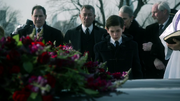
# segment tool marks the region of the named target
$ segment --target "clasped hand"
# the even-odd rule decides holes
[[[143,43],[142,45],[143,47],[141,48],[145,51],[151,51],[151,50],[153,43],[151,42],[146,42],[148,43]]]

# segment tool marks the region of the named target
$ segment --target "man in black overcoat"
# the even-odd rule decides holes
[[[42,31],[42,35],[40,36],[46,41],[44,42],[52,41],[50,42],[55,43],[56,46],[64,44],[63,43],[63,33],[62,35],[61,31],[47,25],[45,21],[47,16],[46,13],[46,12],[45,8],[39,5],[37,5],[32,8],[32,15],[31,15],[33,23],[30,22],[32,21],[27,20],[27,22],[25,26],[22,27],[24,28],[19,29],[16,33],[12,33],[13,35],[11,36],[14,36],[14,34],[19,34],[20,38],[23,36],[29,35],[32,34],[34,29],[35,29],[35,35],[33,36],[37,37],[41,30]]]
[[[172,17],[169,16],[170,12],[170,8],[167,2],[159,2],[155,4],[154,4],[152,8],[152,16],[157,22],[150,25],[146,27],[145,39],[146,43],[143,44],[144,55],[144,60],[146,67],[146,73],[145,78],[152,78],[150,79],[157,78],[163,78],[165,68],[168,61],[169,60],[165,60],[165,57],[164,48],[159,38],[159,37],[166,28],[171,22],[172,21]]]
[[[65,35],[64,42],[67,43],[71,43],[73,47],[73,49],[80,51],[83,55],[85,51],[89,53],[88,60],[94,60],[94,53],[93,49],[95,44],[101,41],[102,39],[103,34],[107,34],[107,31],[105,29],[98,27],[93,24],[95,17],[95,10],[93,6],[89,5],[83,5],[81,9],[79,17],[80,17],[82,24],[75,28],[68,30],[66,34]]]

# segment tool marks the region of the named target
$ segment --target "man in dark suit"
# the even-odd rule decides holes
[[[22,29],[19,30],[15,33],[19,34],[20,37],[32,34],[33,30],[35,30],[35,33],[34,33],[36,37],[40,37],[39,36],[42,37],[45,41],[46,42],[51,41],[53,43],[55,42],[56,47],[57,46],[61,44],[63,44],[63,33],[62,35],[61,31],[58,30],[47,25],[45,21],[47,16],[46,13],[46,12],[45,8],[39,5],[37,5],[32,8],[32,13],[31,17],[32,17],[33,24],[29,24],[25,25]],[[39,34],[41,30],[42,34],[41,36]]]
[[[122,18],[116,15],[113,15],[109,17],[106,22],[106,29],[109,35],[106,35],[103,41],[102,41],[98,43],[94,46],[95,56],[95,60],[101,62],[107,62],[106,66],[107,66],[109,72],[120,72],[127,71],[131,68],[132,70],[129,76],[129,79],[139,79],[143,77],[141,68],[139,56],[138,51],[138,44],[134,41],[132,36],[124,35],[122,34],[125,28],[124,26],[124,22]]]
[[[146,27],[146,32],[145,34],[146,38],[145,38],[147,43],[143,43],[144,57],[144,59],[146,67],[146,73],[145,78],[163,78],[164,72],[167,62],[167,60],[165,60],[164,48],[159,38],[159,37],[169,24],[171,23],[172,19],[169,15],[170,13],[170,8],[167,2],[157,2],[159,3],[154,4],[152,8],[152,16],[156,21],[157,19],[157,23],[154,23]]]
[[[75,28],[68,30],[66,34],[65,35],[64,42],[67,43],[71,43],[73,47],[73,49],[80,51],[83,55],[84,52],[89,52],[89,55],[88,60],[94,60],[94,55],[93,48],[95,44],[101,41],[102,37],[102,35],[107,33],[107,31],[105,29],[101,28],[98,27],[93,24],[95,17],[95,10],[93,6],[89,5],[83,5],[81,9],[79,17],[80,17],[82,24]]]

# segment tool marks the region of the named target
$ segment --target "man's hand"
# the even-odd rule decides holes
[[[145,51],[151,51],[151,50],[153,43],[152,42],[149,42],[141,44],[143,45],[143,48],[141,48]]]
[[[154,66],[155,64],[156,69],[160,70],[165,69],[165,66],[162,61],[156,58],[154,61]]]
[[[167,46],[172,49],[175,50],[180,50],[180,40],[173,39],[174,42],[177,42],[174,44],[168,44],[167,42]]]

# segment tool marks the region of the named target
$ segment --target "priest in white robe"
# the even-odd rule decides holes
[[[175,39],[173,40],[177,43],[173,44],[168,44],[162,39],[166,36],[178,30],[180,30],[180,10],[178,10],[178,11],[174,17],[172,22],[161,35],[160,37],[161,41],[163,44],[165,48],[165,53],[166,57],[164,58],[169,59],[168,64],[167,64],[164,76],[164,79],[169,79],[180,78],[180,40],[175,40]]]

